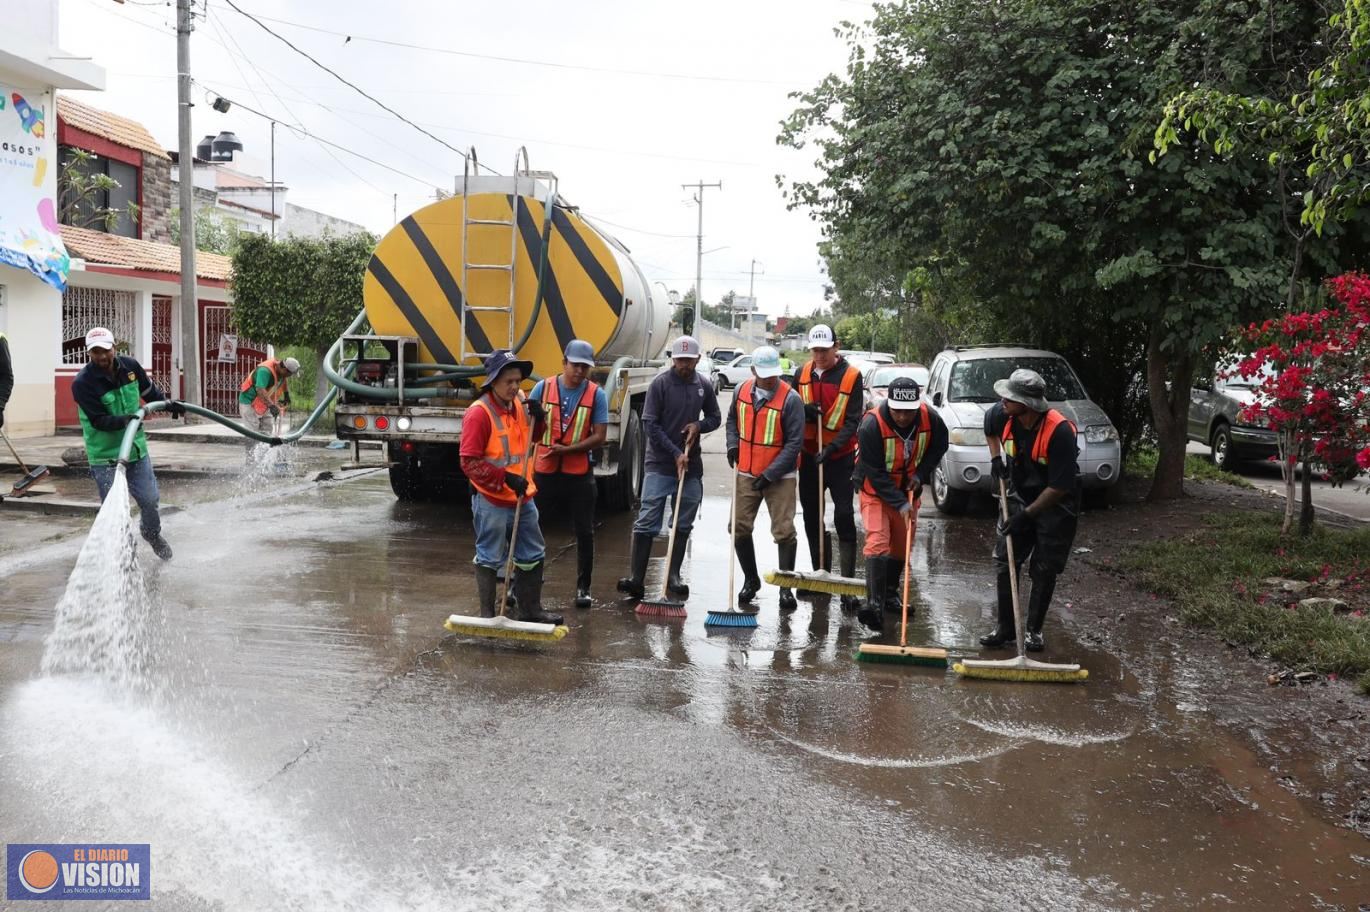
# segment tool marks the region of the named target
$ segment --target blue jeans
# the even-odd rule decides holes
[[[639,513],[633,528],[634,533],[655,536],[662,528],[665,505],[668,499],[674,500],[678,481],[678,476],[648,473],[644,476]],[[703,496],[702,478],[686,476],[680,503],[672,505],[678,516],[678,533],[688,533],[691,529]]]
[[[477,492],[472,497],[472,510],[475,533],[475,564],[502,571],[508,553],[507,544],[515,507],[497,506]],[[521,569],[531,569],[544,559],[545,545],[539,522],[539,515],[535,501],[529,500],[522,505],[514,548],[514,564]]]
[[[127,467],[127,481],[131,497],[140,507],[140,523],[143,537],[150,540],[159,536],[161,529],[159,509],[159,490],[150,455],[130,463]],[[97,484],[101,502],[103,503],[113,483],[117,468],[116,464],[90,465],[90,472]]]

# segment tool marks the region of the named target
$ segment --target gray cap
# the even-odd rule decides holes
[[[1003,399],[1020,403],[1035,411],[1045,413],[1050,407],[1046,399],[1046,383],[1038,372],[1026,369],[1019,369],[1014,371],[1007,380],[995,381],[994,392]]]
[[[567,362],[588,365],[593,367],[595,363],[593,347],[588,342],[578,339],[574,339],[565,346],[564,357]]]

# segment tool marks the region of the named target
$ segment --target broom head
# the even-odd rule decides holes
[[[858,648],[854,656],[857,661],[906,665],[916,665],[943,668],[948,667],[948,654],[946,649],[934,647],[901,646],[890,644],[863,643]]]
[[[1022,682],[1069,683],[1085,681],[1088,677],[1088,671],[1077,664],[1054,664],[1038,662],[1021,656],[1014,659],[997,661],[966,659],[953,665],[953,670],[960,675],[973,678]]]
[[[726,611],[722,612],[708,612],[704,624],[708,627],[756,628],[758,624],[756,612],[749,613],[740,611]]]
[[[13,484],[12,495],[21,496],[26,492],[29,487],[39,481],[49,477],[50,472],[47,466],[43,465],[32,468],[23,478]]]
[[[565,637],[568,631],[567,626],[519,621],[504,617],[485,618],[454,614],[445,621],[444,626],[450,632],[461,635],[491,638],[504,638],[531,641],[556,641]]]
[[[824,571],[773,570],[766,573],[764,578],[767,583],[781,587],[826,593],[833,595],[863,596],[867,593],[865,579],[843,577]]]
[[[660,598],[640,601],[634,610],[638,616],[647,617],[685,618],[687,614],[684,602],[669,599],[663,594]]]

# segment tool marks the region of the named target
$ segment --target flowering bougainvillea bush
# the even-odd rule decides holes
[[[1256,391],[1257,401],[1243,410],[1242,420],[1276,430],[1286,488],[1285,534],[1290,531],[1294,516],[1296,466],[1304,463],[1300,534],[1307,534],[1312,528],[1311,476],[1315,470],[1336,485],[1370,469],[1370,276],[1350,272],[1327,281],[1329,301],[1322,310],[1294,313],[1248,326],[1242,336],[1253,352],[1232,371],[1235,375],[1264,378]]]

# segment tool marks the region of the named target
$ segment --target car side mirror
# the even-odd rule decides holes
[[[942,404],[942,393],[939,391],[933,394],[932,398],[932,402],[934,406],[940,407]]]

